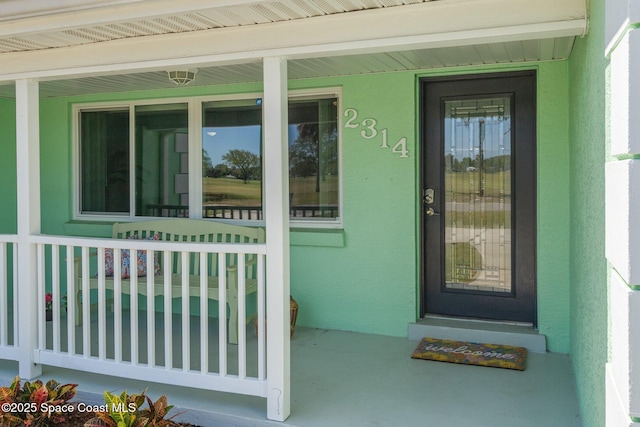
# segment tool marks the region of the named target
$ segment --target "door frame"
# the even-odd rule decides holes
[[[533,177],[530,187],[533,194],[533,208],[529,218],[533,252],[528,261],[533,263],[534,267],[530,268],[531,284],[528,290],[531,294],[531,304],[533,325],[537,326],[537,211],[537,94],[536,69],[531,70],[484,73],[475,73],[458,75],[426,77],[420,78],[418,82],[419,98],[419,132],[418,139],[420,143],[419,174],[418,202],[419,214],[419,260],[420,270],[419,279],[420,305],[419,310],[421,318],[429,314],[427,304],[427,290],[425,238],[426,234],[425,219],[425,206],[423,202],[423,193],[426,186],[425,179],[426,159],[426,142],[428,133],[426,129],[426,105],[425,88],[427,84],[432,83],[504,78],[525,76],[532,77],[532,97],[530,101],[531,109],[531,126],[533,134],[533,158],[526,163],[526,167],[533,169]],[[512,266],[516,267],[516,256],[512,254]],[[518,190],[514,186],[514,191]]]

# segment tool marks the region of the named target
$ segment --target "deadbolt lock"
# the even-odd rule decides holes
[[[432,204],[434,201],[434,190],[430,188],[428,188],[424,190],[424,202],[427,204]]]

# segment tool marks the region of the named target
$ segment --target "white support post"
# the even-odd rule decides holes
[[[38,327],[38,310],[44,310],[44,307],[37,307],[37,284],[36,245],[29,243],[29,235],[40,234],[40,206],[39,123],[39,82],[32,80],[18,80],[15,85],[16,99],[17,202],[18,248],[18,332],[20,337],[19,354],[19,376],[24,379],[31,379],[42,374],[41,366],[34,363],[34,351],[37,347]]]
[[[267,418],[283,422],[290,414],[290,324],[289,305],[290,291],[289,220],[288,207],[289,184],[288,179],[288,136],[287,127],[288,119],[287,96],[287,59],[280,57],[270,57],[263,60],[264,86],[264,135],[265,139],[264,160],[264,214],[266,229],[266,239],[267,255],[266,259],[267,313],[267,378],[268,384],[267,407]]]
[[[202,136],[203,129],[202,108],[202,101],[192,100],[189,105],[188,130],[188,159],[189,169],[194,172],[189,174],[189,195],[199,194],[203,194],[202,179],[202,157],[203,153]],[[202,197],[193,197],[189,196],[189,218],[202,219],[203,203]]]
[[[640,109],[640,88],[637,83],[637,76],[640,71],[640,9],[636,0],[606,2],[608,34],[612,39],[607,41],[610,47],[609,55],[610,89],[609,96],[610,112],[609,116],[610,140],[609,158],[605,165],[605,254],[611,268],[609,274],[609,312],[610,332],[609,336],[610,356],[606,371],[606,427],[631,426],[640,426],[640,318],[640,225],[637,220],[640,212],[640,124],[637,119]]]

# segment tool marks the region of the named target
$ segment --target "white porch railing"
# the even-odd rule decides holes
[[[265,264],[266,250],[264,244],[199,243],[81,238],[39,235],[30,237],[30,243],[36,245],[37,260],[38,342],[34,355],[34,363],[102,373],[109,375],[198,388],[267,397],[265,326]],[[237,310],[239,321],[237,345],[227,343],[227,304],[235,304],[227,296],[227,278],[220,274],[216,307],[207,297],[208,288],[206,276],[214,264],[225,266],[229,256],[237,257]],[[116,261],[112,286],[105,286],[104,255],[106,248],[114,249],[114,257],[127,248],[135,264],[137,251],[147,251],[147,271],[153,272],[154,255],[159,255],[167,267],[161,275],[140,277],[133,273],[126,287],[119,278],[119,267]],[[248,333],[244,320],[251,310],[258,318],[258,334]],[[258,291],[247,298],[246,291],[248,281],[246,270],[254,273]],[[189,267],[199,269],[199,286],[189,288]],[[46,321],[45,298],[49,292],[52,298],[52,321]],[[175,255],[183,261],[177,276],[169,270]],[[182,287],[180,295],[172,294],[172,287],[178,277]],[[244,262],[249,259],[257,261],[249,267]],[[217,308],[217,317],[209,316]]]
[[[17,282],[17,236],[13,235],[0,235],[0,358],[11,360],[18,360],[18,319]]]

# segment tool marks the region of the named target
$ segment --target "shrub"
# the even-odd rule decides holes
[[[22,388],[20,378],[16,376],[9,387],[0,387],[0,422],[3,427],[22,426],[35,427],[63,421],[66,415],[61,411],[51,410],[67,404],[69,400],[75,397],[77,384],[61,384],[54,380],[50,380],[45,384],[40,380],[33,382],[25,382]]]
[[[165,418],[173,406],[168,405],[166,396],[162,396],[154,403],[145,393],[128,395],[125,390],[120,396],[105,391],[104,396],[105,401],[108,411],[104,412],[97,412],[95,417],[91,419],[84,424],[85,427],[170,427],[179,425],[170,418]],[[148,408],[142,408],[142,406],[146,401]]]

